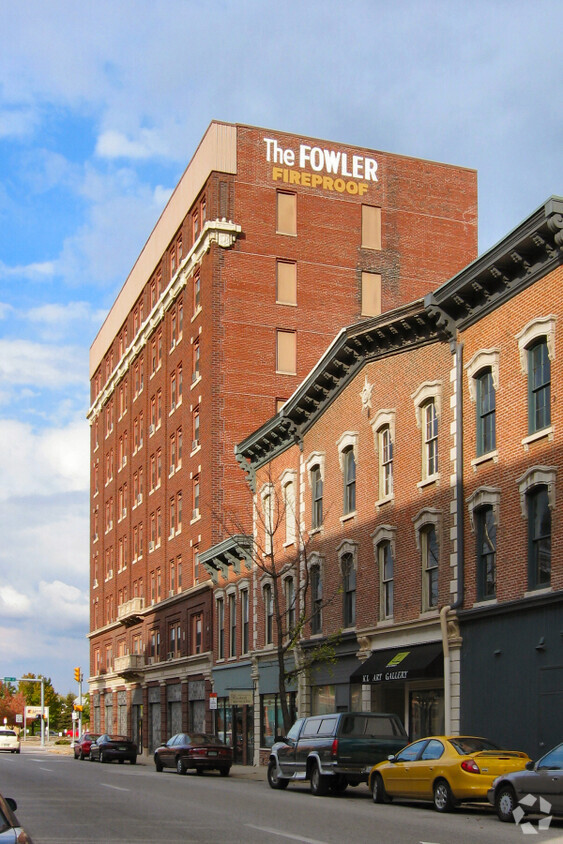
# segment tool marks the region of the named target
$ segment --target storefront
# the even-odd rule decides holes
[[[214,692],[217,696],[217,705],[214,728],[216,735],[233,748],[234,763],[253,765],[254,743],[254,694],[251,673],[251,662],[234,666],[216,667],[212,671],[213,677]]]
[[[394,713],[402,719],[411,741],[425,736],[442,734],[444,730],[443,650],[440,641],[375,651],[351,673],[350,682],[352,688],[369,687],[370,710]]]

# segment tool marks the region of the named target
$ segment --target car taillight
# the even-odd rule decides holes
[[[336,758],[338,751],[338,739],[334,738],[332,745],[331,752],[332,757]]]
[[[461,768],[466,772],[479,774],[480,770],[474,759],[464,760],[461,764]]]

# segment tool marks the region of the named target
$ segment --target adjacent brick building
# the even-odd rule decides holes
[[[150,236],[92,345],[90,361],[91,393],[91,653],[90,684],[93,728],[132,734],[148,752],[173,733],[188,728],[219,728],[235,746],[238,758],[251,762],[254,754],[253,708],[249,706],[249,657],[238,600],[241,590],[223,608],[228,644],[218,638],[213,591],[251,577],[247,560],[232,552],[233,525],[240,525],[243,535],[251,534],[252,502],[233,452],[234,446],[274,414],[293,393],[344,325],[402,306],[440,285],[476,256],[477,230],[476,172],[470,170],[239,125],[212,123]],[[214,690],[219,709],[210,709],[210,692]]]
[[[563,380],[560,320],[562,310],[563,198],[551,198],[497,245],[423,299],[345,328],[279,413],[236,446],[256,501],[255,544],[266,552],[253,568],[249,586],[254,613],[255,726],[264,752],[283,725],[271,682],[278,640],[269,623],[272,588],[278,590],[284,637],[297,628],[299,644],[285,659],[306,667],[291,693],[301,715],[354,707],[399,713],[412,738],[444,731],[486,735],[503,745],[522,748],[535,757],[557,740],[563,701],[563,551],[556,545],[563,480],[561,468],[563,437],[559,392]],[[329,650],[334,660],[308,658],[338,630]]]

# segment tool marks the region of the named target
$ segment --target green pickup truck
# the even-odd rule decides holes
[[[368,780],[369,773],[373,765],[402,749],[409,741],[400,719],[395,714],[362,712],[347,712],[317,715],[300,719],[294,723],[287,736],[279,737],[271,749],[268,768],[268,783],[274,789],[285,789],[290,781],[309,781],[311,792],[316,795],[323,795],[330,791],[334,793],[342,793],[348,785],[355,786]]]

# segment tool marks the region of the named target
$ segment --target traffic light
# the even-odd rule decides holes
[[[74,677],[77,683],[81,681],[81,674],[80,667],[75,667],[74,670]]]

